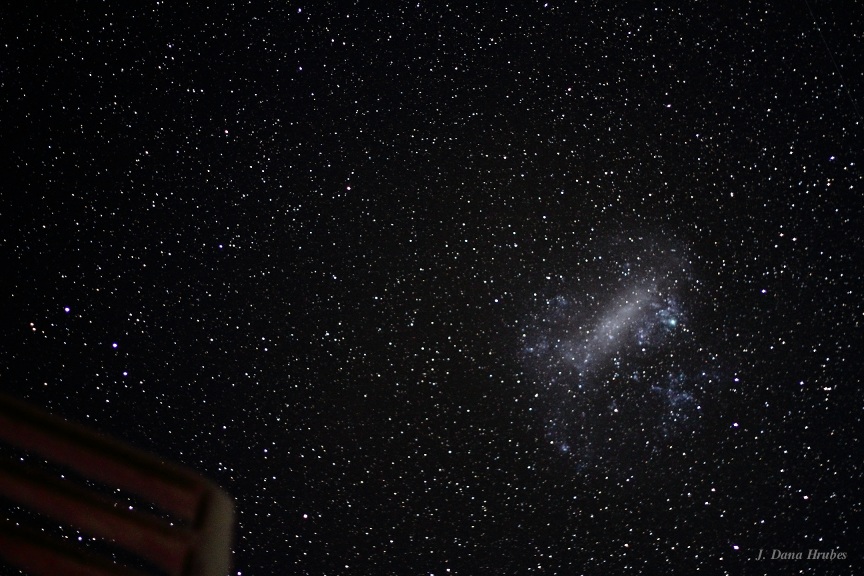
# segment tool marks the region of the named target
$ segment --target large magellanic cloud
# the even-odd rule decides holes
[[[682,249],[661,249],[649,241],[623,243],[596,256],[604,268],[595,267],[556,287],[556,293],[538,297],[521,333],[523,363],[535,392],[537,411],[541,414],[549,446],[573,459],[581,469],[606,471],[647,461],[670,445],[670,440],[698,426],[704,400],[710,390],[711,379],[700,356],[699,333],[690,327],[687,312],[693,278]]]

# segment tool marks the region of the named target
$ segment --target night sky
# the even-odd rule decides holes
[[[864,224],[861,180],[864,157],[864,7],[839,1],[662,4],[525,2],[473,5],[418,2],[260,2],[189,6],[149,0],[146,4],[83,2],[2,10],[0,52],[2,327],[0,382],[2,390],[198,470],[235,496],[238,515],[234,574],[732,574],[850,574],[864,566],[862,395]],[[802,560],[756,560],[760,550],[805,553]],[[846,559],[806,560],[808,550],[843,552]]]

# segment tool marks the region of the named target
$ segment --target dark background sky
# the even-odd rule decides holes
[[[700,3],[678,8],[641,3],[522,2],[476,5],[394,2],[285,2],[188,5],[76,2],[5,10],[0,19],[0,126],[3,138],[0,225],[3,312],[0,381],[3,390],[185,464],[212,478],[236,497],[238,510],[235,574],[465,574],[766,573],[849,574],[862,567],[862,206],[861,193],[864,9],[848,1]],[[694,287],[684,301],[699,350],[710,350],[717,375],[698,426],[675,440],[663,457],[593,473],[549,446],[541,413],[549,408],[520,355],[522,327],[541,300],[577,277],[584,297],[607,298],[604,286],[586,281],[605,244],[627,238],[633,255],[652,250],[648,237],[680,246]],[[754,562],[758,549],[843,550],[849,558],[832,562]]]

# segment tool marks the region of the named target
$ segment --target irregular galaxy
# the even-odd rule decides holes
[[[538,302],[537,309],[530,316],[522,336],[523,363],[535,387],[537,403],[549,445],[575,461],[581,470],[625,471],[669,447],[683,431],[696,428],[702,412],[701,403],[711,392],[710,380],[695,352],[698,336],[689,327],[682,299],[688,292],[682,287],[691,280],[687,264],[675,251],[658,250],[649,242],[630,241],[619,249],[598,255],[600,261],[621,261],[614,274],[597,272],[586,275],[595,281],[581,283]]]

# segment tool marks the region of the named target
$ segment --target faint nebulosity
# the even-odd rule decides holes
[[[699,345],[695,327],[701,323],[688,319],[686,301],[695,290],[694,279],[679,248],[660,248],[651,239],[630,237],[592,254],[568,276],[556,276],[558,294],[549,297],[535,296],[540,301],[523,332],[523,360],[537,391],[536,395],[550,446],[570,456],[578,470],[631,473],[633,469],[652,466],[652,454],[674,448],[684,431],[690,434],[681,444],[698,441],[698,425],[702,415],[701,403],[717,396],[717,387],[722,385],[717,357],[709,355]]]
[[[749,3],[512,2],[508,3],[322,2],[14,4],[0,17],[0,120],[3,136],[0,230],[3,318],[0,330],[0,386],[6,392],[198,470],[236,496],[238,511],[234,574],[560,574],[852,574],[862,567],[862,361],[864,206],[861,187],[864,4],[831,0]],[[88,548],[89,536],[52,524],[45,529]],[[757,560],[775,550],[804,554],[804,560]],[[806,560],[809,549],[836,555],[829,561]]]

